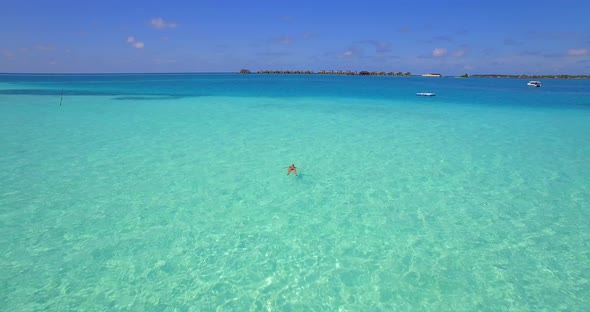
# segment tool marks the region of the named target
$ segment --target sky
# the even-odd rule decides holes
[[[0,0],[0,73],[116,73],[185,72],[236,72],[241,69],[264,70],[357,70],[423,73],[440,73],[444,75],[471,74],[590,74],[590,1],[586,0],[490,0],[439,0],[339,1],[193,0],[144,0]]]

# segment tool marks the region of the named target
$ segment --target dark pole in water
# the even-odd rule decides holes
[[[63,89],[62,87],[60,98],[60,106],[62,106],[63,94]]]

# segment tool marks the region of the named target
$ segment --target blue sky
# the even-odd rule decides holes
[[[256,71],[263,69],[409,71],[413,73],[438,72],[448,75],[467,73],[536,74],[590,74],[590,0],[481,1],[477,0],[327,1],[273,1],[257,0],[241,1],[207,0],[199,1],[67,0],[0,0],[0,72],[44,72],[67,73],[120,72],[231,72],[246,68]]]

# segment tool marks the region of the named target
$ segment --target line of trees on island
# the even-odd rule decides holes
[[[411,72],[389,72],[379,71],[381,72],[373,71],[369,72],[369,71],[332,70],[321,70],[316,73],[322,75],[348,75],[371,76],[411,76]],[[312,70],[260,70],[255,73],[260,74],[317,74]],[[251,74],[252,72],[247,69],[243,69],[238,73],[243,74]]]
[[[518,75],[493,74],[475,74],[470,76],[474,78],[510,78],[533,79],[590,79],[590,75],[569,75],[565,74],[555,75],[528,75],[524,74]]]
[[[409,72],[360,71],[342,70],[321,70],[316,73],[312,70],[260,70],[255,73],[258,74],[282,74],[305,75],[311,75],[315,74],[322,75],[342,75],[375,76],[402,76],[407,77],[413,75]],[[465,78],[509,78],[532,79],[590,79],[590,75],[568,75],[564,74],[558,75],[530,75],[522,74],[518,75],[496,74],[477,74],[469,75],[466,73],[459,76],[452,76],[450,77]],[[423,74],[424,77],[444,77],[442,74]],[[253,74],[249,69],[243,69],[238,72],[241,74]]]

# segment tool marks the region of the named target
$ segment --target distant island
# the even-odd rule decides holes
[[[523,74],[519,75],[492,74],[476,74],[469,76],[475,78],[510,78],[533,79],[590,79],[590,75],[564,75],[566,74],[558,75],[527,75]]]
[[[442,74],[434,73],[430,73],[418,75],[414,75],[408,72],[362,71],[340,70],[321,70],[316,73],[312,70],[260,70],[255,73],[258,74],[274,74],[297,75],[311,75],[315,74],[322,75],[342,75],[375,76],[402,76],[407,77],[411,76],[434,77],[446,77],[469,78],[508,78],[531,79],[590,79],[590,75],[568,75],[564,74],[558,75],[530,75],[522,74],[518,75],[496,74],[477,74],[469,75],[466,73],[459,76],[443,76]],[[241,74],[252,74],[253,72],[248,69],[243,69],[238,72]]]
[[[316,73],[319,75],[348,75],[371,76],[411,76],[411,72],[389,72],[379,71],[381,72],[373,71],[361,71],[339,70],[321,70]],[[255,73],[260,74],[288,74],[299,75],[304,74],[308,75],[317,74],[312,70],[260,70]],[[241,74],[252,74],[252,71],[247,69],[243,69],[238,72]]]

